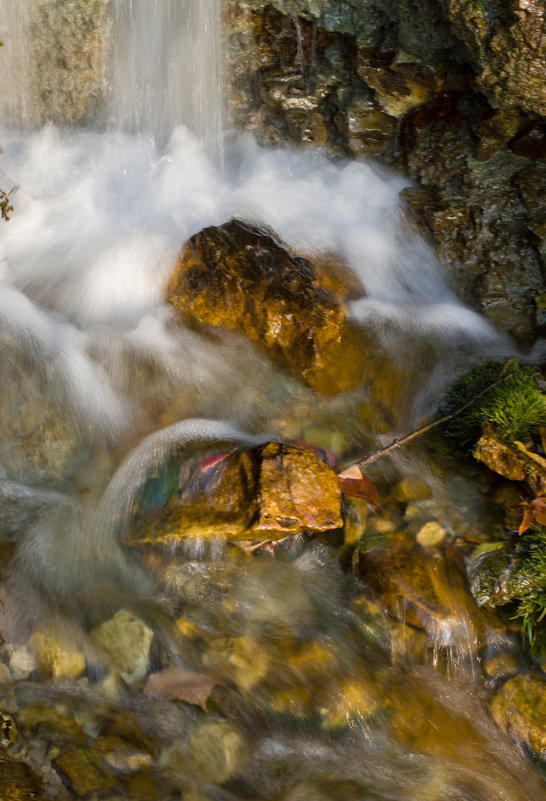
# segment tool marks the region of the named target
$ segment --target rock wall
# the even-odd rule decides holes
[[[405,192],[405,197],[425,235],[434,242],[447,277],[461,297],[522,342],[527,342],[546,325],[546,207],[543,199],[546,186],[546,42],[543,7],[528,0],[478,0],[470,3],[459,0],[271,0],[227,0],[225,18],[227,66],[232,88],[228,106],[233,126],[252,131],[261,144],[319,147],[331,158],[371,157],[414,178],[419,186]]]

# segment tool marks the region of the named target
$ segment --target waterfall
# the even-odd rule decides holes
[[[222,135],[222,57],[219,45],[221,0],[112,0],[90,0],[69,4],[33,0],[27,3],[0,0],[0,37],[4,44],[0,49],[0,119],[2,124],[27,129],[51,122],[61,125],[105,125],[132,133],[143,133],[152,137],[158,146],[164,146],[176,125],[184,125],[215,155],[220,154]]]
[[[176,125],[185,124],[213,153],[218,151],[222,136],[222,63],[219,32],[221,0],[115,0],[113,7],[114,38],[110,114],[112,123],[130,132],[145,132],[163,145]]]

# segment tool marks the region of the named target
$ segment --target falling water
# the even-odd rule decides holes
[[[223,546],[189,545],[169,555],[162,580],[122,548],[119,539],[143,482],[172,456],[222,440],[223,447],[303,434],[309,426],[330,426],[347,437],[353,447],[407,430],[428,413],[453,371],[482,356],[507,352],[506,342],[481,318],[459,303],[445,285],[433,254],[405,223],[398,195],[407,182],[366,161],[334,164],[319,154],[264,150],[242,138],[237,172],[227,178],[221,167],[221,60],[218,47],[220,0],[89,0],[67,4],[0,0],[2,78],[2,167],[18,186],[12,220],[0,223],[0,534],[18,548],[3,586],[0,629],[13,642],[0,647],[0,659],[11,664],[33,628],[53,621],[80,644],[90,666],[86,680],[59,686],[20,680],[11,699],[14,716],[40,698],[81,720],[90,739],[129,710],[160,755],[153,771],[157,798],[212,797],[228,801],[241,797],[357,801],[538,801],[544,789],[534,774],[524,789],[519,778],[530,765],[492,723],[480,696],[476,631],[456,590],[445,621],[429,631],[429,658],[416,663],[405,648],[394,655],[387,620],[380,611],[372,626],[361,609],[362,589],[344,575],[331,547],[298,540],[278,558],[234,558]],[[375,398],[367,385],[330,404],[281,373],[250,345],[231,336],[208,338],[175,322],[162,294],[180,247],[193,233],[236,216],[275,229],[291,247],[308,254],[336,253],[356,272],[366,293],[349,311],[374,340],[377,362],[398,378],[388,434],[368,430],[357,410]],[[124,688],[109,707],[99,687],[105,666],[86,635],[123,605],[143,616],[177,665],[204,671],[214,645],[230,640],[258,643],[269,664],[269,680],[234,690],[232,675],[218,669],[226,698],[210,719],[181,703],[155,702],[138,688]],[[210,788],[209,773],[191,774],[188,760],[174,758],[188,732],[225,724],[224,713],[248,742],[242,783]],[[172,610],[164,593],[175,594],[186,629],[199,633],[179,647],[166,633]],[[77,47],[68,59],[70,35],[88,47],[83,81],[72,81],[82,64]],[[453,514],[442,487],[428,503],[449,521]],[[44,771],[51,798],[68,798],[54,771]],[[40,77],[36,42],[48,40],[52,52]],[[64,67],[53,70],[63,20]],[[206,739],[201,751],[220,746]],[[8,696],[0,689],[0,712]]]
[[[221,0],[116,0],[113,4],[114,44],[110,114],[113,122],[125,131],[148,133],[162,146],[177,125],[184,124],[211,152],[220,153],[223,130],[222,107],[222,65],[221,50],[218,46]]]

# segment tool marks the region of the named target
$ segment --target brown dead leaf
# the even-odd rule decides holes
[[[529,502],[524,502],[520,505],[523,507],[523,515],[522,520],[518,529],[518,534],[521,535],[531,527],[534,521],[535,522],[542,526],[546,526],[546,497],[540,496]]]
[[[342,493],[349,496],[362,498],[368,501],[373,506],[380,506],[379,494],[375,485],[367,478],[362,473],[360,469],[357,465],[353,465],[338,475],[340,489]]]
[[[222,683],[210,675],[187,671],[174,667],[169,667],[157,673],[150,675],[146,683],[145,692],[150,695],[161,696],[174,700],[180,700],[190,704],[199,706],[206,712],[206,703],[210,696],[213,688]]]
[[[523,510],[523,514],[522,519],[518,528],[518,533],[520,536],[531,527],[534,518],[533,511],[529,503],[522,503]]]

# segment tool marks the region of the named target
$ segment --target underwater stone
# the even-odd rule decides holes
[[[42,782],[38,775],[25,763],[13,760],[6,756],[0,756],[0,798],[6,801],[39,801],[36,796],[42,789]]]
[[[210,720],[203,723],[187,738],[177,742],[161,756],[161,763],[171,772],[174,779],[179,777],[183,787],[190,780],[214,784],[223,784],[238,775],[242,770],[248,758],[249,746],[245,742],[241,732],[235,724],[222,720]]]
[[[144,679],[148,669],[150,647],[153,637],[153,632],[142,621],[127,610],[122,609],[114,617],[93,629],[90,634],[90,641],[97,648],[112,672],[119,675],[128,685]]]
[[[84,654],[53,628],[44,626],[33,632],[29,642],[30,647],[37,661],[38,667],[43,676],[55,679],[76,679],[84,672],[86,665]]]
[[[496,722],[514,736],[530,747],[533,752],[544,760],[546,756],[546,681],[530,676],[519,675],[508,680],[497,695],[491,701],[491,711]]]
[[[99,754],[92,748],[82,748],[68,751],[55,759],[54,764],[66,777],[70,786],[77,795],[81,797],[87,796],[89,793],[104,790],[115,786],[119,783],[116,778],[107,773],[103,766]]]

